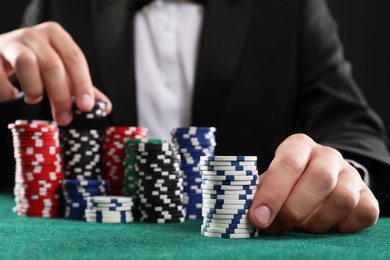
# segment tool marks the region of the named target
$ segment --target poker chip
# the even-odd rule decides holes
[[[257,164],[256,156],[202,156],[200,163],[200,169],[202,180],[201,189],[202,187],[202,211],[203,223],[201,227],[201,233],[203,236],[220,238],[253,238],[258,236],[258,229],[249,222],[248,213],[257,189],[258,177],[258,172],[255,165]],[[243,171],[241,167],[252,167]],[[226,167],[224,171],[221,167]],[[239,174],[235,174],[236,170]],[[230,168],[233,167],[237,170]],[[213,167],[213,169],[208,168]]]
[[[201,219],[202,217],[201,207],[202,201],[202,197],[201,189],[202,181],[200,173],[199,163],[202,156],[213,156],[215,147],[217,145],[215,135],[216,131],[216,127],[199,127],[192,126],[188,127],[181,127],[172,129],[171,134],[172,141],[175,145],[182,159],[181,162],[181,168],[184,173],[184,202],[187,212],[186,219]]]
[[[60,152],[59,131],[57,124],[51,121],[39,120],[16,120],[15,122],[8,125],[8,127],[12,133],[15,163],[15,183],[14,187],[15,205],[13,210],[18,216],[52,218],[61,216],[61,182],[64,178]]]
[[[254,238],[258,236],[258,231],[252,232],[252,233],[234,234],[226,233],[214,232],[210,232],[202,230],[201,229],[201,234],[204,236],[218,238]]]
[[[92,109],[91,110],[87,112],[79,110],[77,107],[75,102],[72,103],[74,117],[81,119],[89,119],[102,118],[106,116],[106,110],[107,102],[100,100],[96,100],[94,105]]]

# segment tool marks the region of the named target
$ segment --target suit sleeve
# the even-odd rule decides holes
[[[366,167],[370,174],[370,186],[380,203],[381,215],[390,215],[390,163],[389,144],[382,120],[378,115],[369,105],[352,76],[351,64],[344,57],[342,44],[338,35],[337,24],[330,13],[325,0],[301,0],[302,12],[300,16],[299,58],[298,71],[300,85],[298,112],[300,119],[300,126],[302,131],[309,134],[313,139],[319,143],[333,147],[339,150],[344,157],[358,162]]]

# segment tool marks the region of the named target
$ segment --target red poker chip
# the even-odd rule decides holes
[[[45,142],[38,140],[34,140],[36,141],[30,140],[32,141],[22,141],[12,142],[14,149],[17,149],[25,147],[30,147],[41,148],[47,146],[56,146],[60,147],[60,145],[59,141],[55,141]]]
[[[61,161],[62,159],[61,155],[57,154],[53,155],[47,154],[49,155],[38,154],[32,155],[28,155],[20,156],[16,154],[15,153],[14,158],[25,162],[35,162],[33,161],[42,162],[51,162],[55,163],[57,161]]]
[[[35,217],[59,217],[61,214],[61,209],[57,208],[53,208],[49,210],[40,209],[32,209],[24,210],[16,209],[18,216]]]
[[[19,169],[26,172],[40,173],[51,172],[62,172],[62,166],[60,165],[54,165],[36,166],[30,166],[16,165],[16,169]]]
[[[61,147],[59,146],[50,146],[40,147],[36,147],[30,146],[32,147],[24,146],[17,149],[17,152],[22,155],[31,155],[39,153],[46,154],[60,154],[61,152]]]
[[[145,127],[133,126],[116,126],[112,127],[106,127],[105,130],[105,134],[108,135],[121,133],[119,134],[126,134],[136,132],[145,132],[145,134],[148,130],[149,129]]]
[[[28,175],[18,174],[19,175],[15,176],[15,181],[20,182],[27,183],[39,181],[39,180],[43,180],[49,182],[60,182],[64,179],[64,175],[62,174],[56,174],[41,176],[37,174],[37,176],[32,175]]]
[[[31,201],[23,199],[21,200],[19,200],[19,202],[17,206],[21,208],[22,209],[30,207],[58,207],[62,206],[62,200],[58,200],[46,201],[48,200],[42,201]]]
[[[14,195],[17,196],[18,199],[24,199],[36,201],[34,200],[54,199],[61,199],[62,196],[61,191],[58,191],[45,194],[39,194],[36,192],[31,193],[27,193],[22,190],[17,189],[15,190],[14,191]]]
[[[62,182],[62,179],[54,180],[41,180],[43,179],[28,181],[30,180],[22,180],[18,177],[19,178],[15,178],[15,185],[19,186],[17,187],[30,188],[28,189],[37,188],[54,188],[60,186]]]
[[[15,159],[15,161],[23,166],[39,166],[52,165],[61,166],[63,162],[59,161],[52,162],[48,161],[44,162],[36,161],[27,162],[19,159]]]
[[[30,137],[53,137],[58,136],[60,135],[58,130],[46,130],[42,131],[38,130],[14,129],[9,130],[17,137],[23,136]]]

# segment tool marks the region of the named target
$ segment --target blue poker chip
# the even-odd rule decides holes
[[[188,127],[179,127],[172,130],[172,134],[179,133],[186,133],[193,134],[205,132],[216,132],[216,127],[212,127],[196,126],[192,126]]]
[[[105,183],[105,181],[103,180],[86,180],[68,179],[64,179],[62,182],[63,185],[66,186],[95,186],[104,185]]]
[[[258,184],[258,180],[248,181],[216,181],[202,180],[201,184],[215,186],[217,190],[218,186],[227,185],[236,185],[238,186],[243,185],[241,186],[250,185],[256,185]]]

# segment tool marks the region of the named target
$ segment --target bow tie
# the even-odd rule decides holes
[[[137,10],[145,6],[154,0],[134,0],[134,5],[136,10]],[[207,0],[190,0],[193,2],[198,3],[204,5],[206,1]]]

